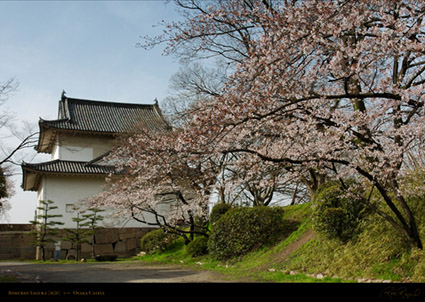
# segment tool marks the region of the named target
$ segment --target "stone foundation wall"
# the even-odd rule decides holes
[[[140,250],[140,241],[141,237],[153,229],[147,228],[101,228],[96,230],[94,248],[95,246],[95,256],[100,255],[116,255],[119,257],[130,257],[136,255]],[[41,259],[41,254],[40,249],[32,246],[33,237],[29,232],[33,229],[33,225],[6,225],[0,225],[0,260],[27,259]],[[76,257],[77,253],[77,247],[75,243],[63,239],[66,235],[65,230],[59,230],[56,241],[60,241],[60,259],[72,259]],[[87,238],[89,242],[81,244],[81,250],[80,257],[88,258],[92,258],[92,246],[91,238]],[[45,259],[55,258],[55,243],[48,243],[45,247]]]
[[[0,224],[0,260],[15,260],[34,259],[36,254],[36,250],[34,246],[32,246],[33,237],[29,233],[32,229],[32,224]]]
[[[135,255],[140,252],[140,241],[141,237],[153,229],[143,228],[123,228],[119,229],[113,228],[103,228],[96,230],[94,247],[95,251],[95,256],[100,255],[116,255],[119,257],[130,257]],[[75,259],[77,256],[77,246],[75,242],[68,241],[63,239],[59,239],[60,243],[60,259]],[[86,243],[81,243],[80,257],[88,258],[92,258],[92,238],[88,237]],[[55,248],[55,243],[50,243],[45,246],[46,259],[54,258],[56,257]],[[65,231],[61,230],[58,235],[58,238],[65,238]],[[41,259],[41,253],[37,250],[36,259]]]

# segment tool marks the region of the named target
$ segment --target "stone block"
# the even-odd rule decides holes
[[[141,229],[137,229],[137,237],[140,238],[142,237],[150,231],[155,229],[151,228],[139,228]]]
[[[81,246],[81,252],[84,253],[88,253],[92,251],[92,245],[88,243],[82,243]]]
[[[67,250],[61,250],[60,259],[66,259],[67,254]]]
[[[125,242],[123,241],[118,241],[115,245],[114,249],[114,253],[119,254],[126,253],[127,251],[127,246]]]
[[[107,234],[103,232],[101,233],[99,232],[95,234],[95,243],[98,244],[107,243],[108,241]]]
[[[81,258],[90,259],[92,258],[92,253],[90,252],[91,253],[87,252],[81,252]]]
[[[61,249],[66,249],[64,250],[71,249],[72,247],[72,242],[70,241],[61,241]]]
[[[76,250],[74,249],[69,249],[67,253],[67,258],[69,256],[73,256],[75,259],[76,254]]]
[[[119,232],[119,239],[123,241],[127,239],[135,237],[135,234],[134,230],[130,229],[120,229]]]
[[[96,254],[104,255],[107,254],[113,254],[113,248],[112,244],[96,244],[95,247]]]
[[[84,239],[86,239],[86,243],[92,244],[91,243],[93,242],[93,238],[91,234]]]
[[[96,244],[100,244],[111,243],[119,241],[119,237],[118,230],[116,229],[101,229],[96,232],[96,236],[95,241],[96,239]]]
[[[128,239],[127,242],[127,250],[129,251],[137,248],[137,242],[138,242],[136,238],[130,238],[132,239]]]
[[[46,248],[44,249],[54,249],[55,247],[55,242],[46,242],[44,247]]]
[[[107,243],[108,241],[108,239],[106,233],[102,232],[103,233],[99,232],[96,232],[95,239],[96,244],[103,243]]]

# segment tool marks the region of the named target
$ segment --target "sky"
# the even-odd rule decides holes
[[[31,123],[38,130],[37,124],[40,117],[44,119],[56,119],[59,100],[63,89],[69,97],[86,99],[132,103],[153,103],[156,97],[160,103],[168,94],[169,79],[180,68],[177,58],[162,55],[163,46],[148,50],[136,46],[145,35],[153,36],[160,34],[163,28],[156,26],[162,21],[176,21],[180,17],[172,3],[167,4],[160,0],[140,1],[0,1],[0,36],[2,40],[0,44],[0,83],[14,77],[19,83],[19,87],[0,109],[12,112],[15,117],[14,124],[19,128],[25,121]],[[36,207],[36,192],[23,192],[21,188],[22,175],[19,167],[13,179],[15,195],[10,199],[11,208],[2,223],[27,223],[34,218],[34,211]],[[36,151],[25,153],[25,161],[38,162],[51,159],[39,155],[34,158]],[[13,145],[15,141],[2,138],[0,143]]]

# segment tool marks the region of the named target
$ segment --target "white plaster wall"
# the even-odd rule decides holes
[[[38,193],[37,200],[50,200],[54,201],[54,206],[59,207],[48,214],[62,214],[63,217],[56,219],[65,223],[57,228],[74,228],[77,224],[71,220],[76,217],[75,213],[67,211],[67,205],[74,205],[86,198],[91,197],[103,190],[104,181],[104,177],[96,176],[74,176],[44,175],[40,184]],[[54,145],[52,151],[52,161],[56,159],[78,161],[89,161],[104,154],[112,149],[114,142],[113,137],[109,136],[81,135],[68,135],[61,133]],[[107,227],[149,227],[149,226],[136,221],[130,217],[121,217],[112,219],[108,219],[113,210],[109,210],[101,213],[105,218],[101,225]],[[154,220],[152,214],[150,218],[153,223]]]
[[[52,153],[52,159],[70,160],[79,161],[89,161],[107,152],[112,149],[113,145],[113,138],[108,136],[80,135],[74,135],[76,136],[60,134],[59,138],[56,142],[53,148]]]
[[[44,176],[39,192],[38,200],[50,200],[54,201],[54,206],[59,207],[48,214],[61,214],[64,216],[56,219],[65,223],[63,226],[56,226],[59,228],[75,228],[76,223],[72,221],[72,217],[76,217],[75,213],[68,213],[66,207],[68,205],[76,204],[82,199],[93,196],[100,192],[103,188],[104,182],[104,177],[87,177],[81,176],[77,177],[73,176]],[[100,214],[106,218],[101,225],[108,227],[143,227],[148,226],[127,217],[121,217],[121,219],[114,218],[113,222],[106,217],[110,215],[111,211],[105,211]]]
[[[52,150],[52,160],[56,160],[60,158],[59,153],[59,143],[57,140],[56,143],[53,145]]]
[[[37,195],[37,207],[35,211],[35,215],[40,215],[42,214],[41,211],[37,208],[40,207],[40,203],[38,203],[42,200],[48,200],[46,199],[45,198],[45,192],[44,185],[45,181],[43,176],[42,179],[40,183]]]

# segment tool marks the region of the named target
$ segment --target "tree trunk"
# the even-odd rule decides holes
[[[407,217],[407,221],[394,203],[390,196],[384,187],[377,181],[368,173],[357,167],[357,171],[362,175],[369,179],[378,190],[387,205],[395,215],[399,223],[398,223],[391,217],[381,212],[381,216],[386,220],[393,226],[404,234],[413,247],[416,247],[423,250],[423,246],[421,241],[416,223],[416,221],[410,208],[405,201],[403,197],[399,193],[397,196],[401,206]],[[393,189],[397,192],[397,187],[393,188]]]
[[[299,182],[297,182],[296,186],[293,192],[291,201],[290,205],[295,205],[297,193],[299,184]]]

